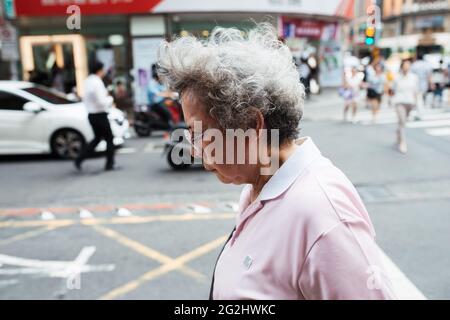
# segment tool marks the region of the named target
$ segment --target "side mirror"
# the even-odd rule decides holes
[[[42,111],[43,111],[43,109],[38,103],[32,102],[28,102],[24,104],[23,109],[25,111],[33,113],[38,113]]]
[[[67,93],[67,99],[74,102],[79,102],[80,100],[77,95],[73,93],[69,93],[68,95]]]

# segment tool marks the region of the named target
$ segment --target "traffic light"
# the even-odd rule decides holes
[[[366,27],[365,32],[365,36],[366,36],[365,40],[365,44],[369,46],[371,46],[375,44],[375,39],[376,31],[375,27],[371,26],[370,27]]]

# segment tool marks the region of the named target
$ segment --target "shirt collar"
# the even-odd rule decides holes
[[[288,158],[268,181],[264,186],[257,200],[261,201],[265,201],[273,199],[284,193],[308,166],[322,154],[309,136],[298,139],[296,142],[297,146],[295,152]]]

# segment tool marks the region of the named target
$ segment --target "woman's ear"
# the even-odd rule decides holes
[[[261,135],[262,129],[266,129],[266,127],[264,117],[262,113],[259,109],[253,107],[254,117],[254,128],[256,131],[259,138]]]

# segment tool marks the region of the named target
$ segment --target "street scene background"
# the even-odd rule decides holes
[[[262,21],[269,15],[280,34],[280,39],[290,47],[307,92],[303,117],[300,123],[301,136],[310,136],[325,155],[350,178],[364,202],[377,232],[377,241],[384,254],[384,259],[401,299],[450,299],[450,102],[449,98],[450,28],[450,1],[331,1],[325,10],[315,1],[266,1],[258,7],[254,1],[211,2],[210,7],[189,1],[134,1],[97,5],[88,1],[80,10],[67,11],[67,5],[57,1],[2,1],[0,87],[0,299],[207,299],[216,258],[235,223],[241,186],[224,185],[199,165],[176,169],[167,159],[168,130],[145,117],[150,107],[148,89],[157,47],[164,38],[191,34],[206,38],[216,25],[246,29],[254,20]],[[89,128],[73,136],[66,123],[56,140],[35,137],[44,135],[27,127],[16,115],[34,111],[35,104],[24,106],[33,99],[30,82],[59,91],[58,99],[48,93],[48,103],[79,101],[90,60],[101,60],[106,70],[105,83],[120,113],[113,120],[118,170],[104,171],[104,144],[79,172],[72,161],[92,136]],[[398,76],[401,60],[408,59],[416,63],[419,55],[425,62],[427,88],[420,100],[421,108],[412,110],[404,126],[407,152],[398,144],[399,117],[388,86]],[[382,65],[385,84],[375,118],[373,105],[366,95],[377,64]],[[39,122],[41,129],[51,122],[54,129],[58,120],[57,116]],[[357,112],[352,116],[352,107],[344,116],[344,107],[349,101],[357,105]],[[75,110],[69,116],[83,122]],[[19,90],[27,91],[18,101]],[[351,100],[345,93],[354,89]],[[81,25],[77,30],[78,12]]]

